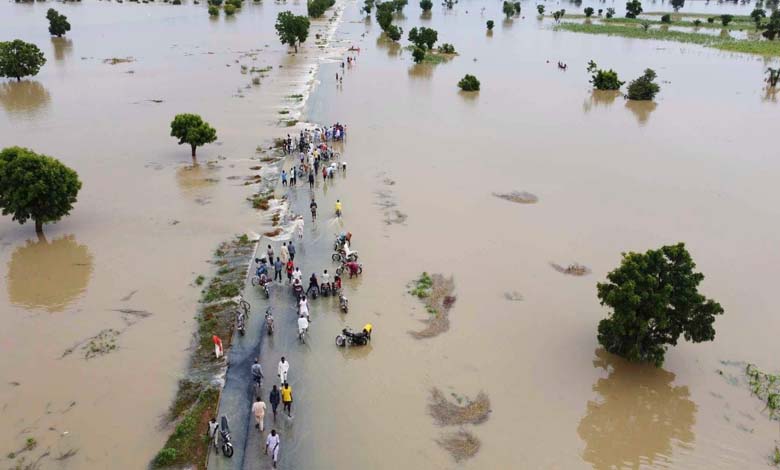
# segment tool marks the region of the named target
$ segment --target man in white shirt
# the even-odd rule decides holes
[[[265,454],[268,455],[268,451],[270,447],[273,463],[273,467],[276,468],[277,464],[280,447],[280,437],[277,433],[275,429],[272,429],[268,436],[267,435],[265,450]]]
[[[287,382],[287,378],[289,369],[289,362],[285,360],[285,357],[281,357],[281,359],[278,365],[278,375],[282,384]]]
[[[309,326],[309,322],[307,318],[304,314],[299,315],[298,324],[299,337],[305,333]]]
[[[307,317],[306,318],[308,322],[309,319],[308,301],[307,299],[305,295],[304,294],[299,302],[299,315]]]
[[[301,272],[299,267],[296,267],[294,272],[293,273],[293,279],[294,281],[298,281],[298,283],[302,282],[302,272]]]

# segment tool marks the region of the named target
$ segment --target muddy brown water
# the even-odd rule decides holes
[[[499,3],[460,3],[450,12],[437,5],[428,20],[411,3],[398,23],[406,30],[423,24],[438,29],[440,41],[453,43],[461,55],[446,64],[414,66],[407,51],[378,39],[376,21],[365,22],[351,3],[335,39],[362,48],[339,88],[333,83],[338,64],[324,65],[306,114],[312,121],[349,123],[348,178],[318,196],[322,209],[344,200],[343,228],[352,230],[366,273],[346,286],[351,312],[343,318],[328,304],[313,305],[315,318],[304,362],[295,362],[307,385],[296,390],[295,442],[283,447],[284,468],[454,468],[454,462],[434,441],[451,429],[436,427],[425,411],[431,386],[470,397],[485,389],[494,408],[487,422],[469,429],[483,442],[479,453],[458,468],[764,468],[778,428],[761,415],[761,404],[714,373],[722,360],[747,360],[774,371],[780,351],[774,335],[780,327],[772,296],[778,263],[777,155],[770,143],[779,110],[763,89],[764,60],[689,45],[552,32],[524,2],[524,18],[503,22]],[[43,19],[48,4],[0,5],[3,40],[14,36],[37,43],[50,60],[40,74],[19,84],[0,83],[0,136],[3,146],[17,143],[58,157],[79,172],[85,184],[72,216],[47,228],[45,243],[5,216],[0,227],[0,265],[6,268],[0,300],[3,321],[0,399],[4,452],[20,448],[29,436],[56,455],[78,448],[79,452],[63,464],[69,468],[143,467],[166,436],[157,426],[186,364],[198,293],[191,281],[210,270],[207,260],[218,242],[235,233],[261,230],[261,218],[242,201],[252,190],[230,176],[249,174],[255,146],[286,131],[275,126],[279,110],[294,104],[285,97],[305,89],[315,57],[314,44],[296,59],[285,54],[270,26],[280,8],[305,9],[300,3],[249,5],[233,19],[209,20],[202,5],[83,3],[57,6],[75,26],[65,41],[49,39]],[[594,335],[604,313],[595,296],[595,283],[619,262],[619,253],[685,240],[706,279],[702,289],[724,305],[715,343],[677,345],[661,370],[627,364],[600,351]],[[419,329],[424,307],[404,291],[422,270],[455,275],[457,298],[448,332],[431,340],[414,340],[406,331]],[[584,67],[590,58],[630,80],[650,66],[657,71],[663,88],[655,104],[635,104],[590,92]],[[198,168],[167,133],[173,114],[198,111],[217,128],[221,142],[199,149]],[[59,359],[65,349],[103,329],[123,326],[118,307],[153,312],[121,334],[118,352],[86,361],[75,354]],[[359,326],[374,323],[374,344],[362,349],[337,350],[332,339],[344,324]],[[513,205],[491,194],[525,190],[540,197],[534,205]],[[549,262],[586,264],[593,272],[583,277],[564,276],[549,267]],[[478,95],[458,93],[454,83],[467,72],[483,81]],[[255,87],[234,61],[274,70]],[[322,217],[321,236],[330,236],[343,226]],[[748,11],[712,3],[696,11]],[[102,63],[109,57],[134,57],[134,62],[112,65]],[[486,19],[497,21],[491,37],[483,31]],[[506,301],[505,291],[522,294],[521,302]],[[557,71],[556,61],[568,62],[569,71]]]

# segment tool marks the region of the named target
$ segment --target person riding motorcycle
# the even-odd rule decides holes
[[[328,288],[332,288],[330,281],[330,275],[327,270],[328,269],[325,269],[322,275],[322,281],[321,286],[323,287],[328,286]]]
[[[306,315],[300,315],[297,322],[298,322],[298,331],[300,337],[309,327],[309,321]]]
[[[312,288],[316,289],[317,292],[319,292],[319,286],[318,281],[316,275],[316,273],[312,273],[312,274],[309,280],[309,283],[307,291],[308,292],[312,290]]]
[[[256,275],[260,278],[261,284],[265,284],[267,280],[268,274],[268,268],[265,259],[261,259],[260,261],[259,259],[260,264],[257,269],[256,271]]]

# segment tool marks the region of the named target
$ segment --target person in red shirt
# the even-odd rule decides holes
[[[286,268],[288,280],[289,283],[293,282],[292,281],[292,277],[294,269],[294,264],[292,260],[288,260],[287,265],[286,263]]]

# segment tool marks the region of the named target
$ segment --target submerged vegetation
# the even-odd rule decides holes
[[[456,462],[460,462],[476,455],[480,448],[481,444],[478,438],[468,431],[462,429],[446,435],[435,441],[452,455]]]
[[[458,403],[453,403],[446,398],[442,391],[434,387],[431,391],[431,401],[429,404],[429,412],[439,426],[455,425],[474,424],[479,424],[487,421],[490,411],[490,401],[486,393],[480,392],[474,400],[454,395]]]
[[[473,75],[467,74],[458,82],[458,86],[462,91],[469,92],[480,91],[480,81]]]
[[[449,329],[449,312],[456,300],[454,293],[454,281],[453,277],[447,278],[440,274],[430,275],[424,271],[421,276],[412,285],[410,293],[423,301],[426,311],[430,314],[429,318],[421,321],[427,325],[423,330],[409,332],[415,339],[422,339],[435,337]]]
[[[627,98],[630,100],[634,100],[645,101],[652,100],[660,90],[660,86],[654,82],[657,74],[651,69],[646,69],[643,74],[643,75],[634,80],[629,84],[628,89]]]

